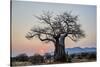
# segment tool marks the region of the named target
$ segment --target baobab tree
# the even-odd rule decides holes
[[[70,12],[62,12],[64,13],[57,15],[52,14],[54,13],[48,12],[42,12],[44,13],[39,16],[35,16],[40,22],[40,23],[44,24],[44,28],[43,26],[39,27],[41,26],[33,27],[33,28],[29,30],[31,31],[27,33],[26,38],[31,39],[34,37],[36,37],[40,39],[41,41],[45,41],[46,43],[51,42],[53,42],[55,47],[54,54],[54,60],[58,62],[65,62],[66,60],[65,46],[65,42],[64,42],[66,37],[70,38],[71,40],[76,42],[77,41],[81,38],[86,36],[85,35],[83,31],[80,27],[81,27],[80,24],[76,23],[78,22],[78,16],[71,15],[73,14]]]

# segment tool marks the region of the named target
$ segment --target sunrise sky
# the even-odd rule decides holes
[[[49,52],[53,52],[54,50],[54,48],[53,43],[49,43],[47,44],[43,42],[41,42],[38,38],[34,38],[31,40],[26,39],[25,37],[26,33],[30,31],[31,28],[37,25],[41,25],[37,22],[39,21],[34,17],[34,15],[38,15],[42,14],[43,11],[49,11],[54,13],[55,14],[59,14],[66,11],[72,11],[73,16],[74,15],[78,15],[79,17],[79,19],[78,24],[79,22],[82,26],[82,29],[85,31],[86,37],[77,42],[74,42],[67,38],[66,37],[65,44],[66,48],[81,47],[83,48],[88,47],[96,47],[96,6],[92,5],[82,5],[66,4],[49,3],[33,2],[17,1],[13,1],[12,4],[12,56],[15,56],[22,53],[26,53],[28,55],[32,55],[36,53],[43,54]]]

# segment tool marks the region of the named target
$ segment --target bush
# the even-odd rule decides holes
[[[34,54],[36,55],[30,57],[30,62],[32,62],[32,64],[39,64],[44,62],[44,57],[38,54]]]
[[[90,53],[89,55],[88,53],[87,59],[96,59],[96,53]]]
[[[25,62],[23,61],[28,61],[28,56],[25,54],[21,54],[19,55],[10,59],[13,61],[20,61]]]
[[[67,50],[66,56],[66,60],[68,63],[72,62],[72,56],[68,54],[68,52]]]

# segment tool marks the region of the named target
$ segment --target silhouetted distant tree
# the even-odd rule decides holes
[[[30,61],[34,64],[39,64],[44,62],[44,57],[39,54],[34,54],[34,55],[30,57]]]
[[[49,62],[50,64],[51,60],[53,60],[52,57],[53,56],[49,53],[45,53],[44,57],[45,61],[45,62]]]
[[[35,27],[31,29],[31,31],[27,33],[26,38],[30,39],[36,36],[37,37],[42,41],[45,41],[47,43],[51,41],[52,42],[53,42],[55,47],[54,56],[55,61],[60,62],[64,62],[66,61],[65,46],[64,42],[66,37],[70,38],[71,40],[76,42],[77,41],[81,38],[86,36],[85,35],[83,31],[80,27],[81,27],[81,25],[77,23],[78,19],[78,16],[75,16],[70,13],[72,12],[65,12],[61,14],[57,15],[53,15],[53,13],[48,12],[44,12],[42,15],[38,16],[35,17],[40,20],[41,23],[44,23],[44,28],[43,26],[41,27],[36,27],[35,29]]]
[[[21,54],[15,57],[16,62],[17,61],[24,61],[22,62],[27,61],[28,61],[29,58],[28,57],[26,54]]]
[[[87,58],[88,59],[92,60],[93,59],[97,60],[96,59],[96,52],[90,52],[92,53],[88,53]]]
[[[49,53],[45,53],[45,55],[44,55],[46,59],[50,59],[51,58],[51,54]]]

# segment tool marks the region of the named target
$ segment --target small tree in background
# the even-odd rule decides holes
[[[44,58],[46,62],[46,63],[50,63],[52,59],[52,57],[50,53],[45,53]]]
[[[30,62],[32,62],[34,64],[39,64],[44,62],[44,57],[39,54],[34,54],[34,55],[30,57]]]
[[[29,59],[27,55],[23,53],[24,54],[21,54],[15,57],[16,61],[24,61],[22,62],[27,61],[29,60],[27,59]]]

